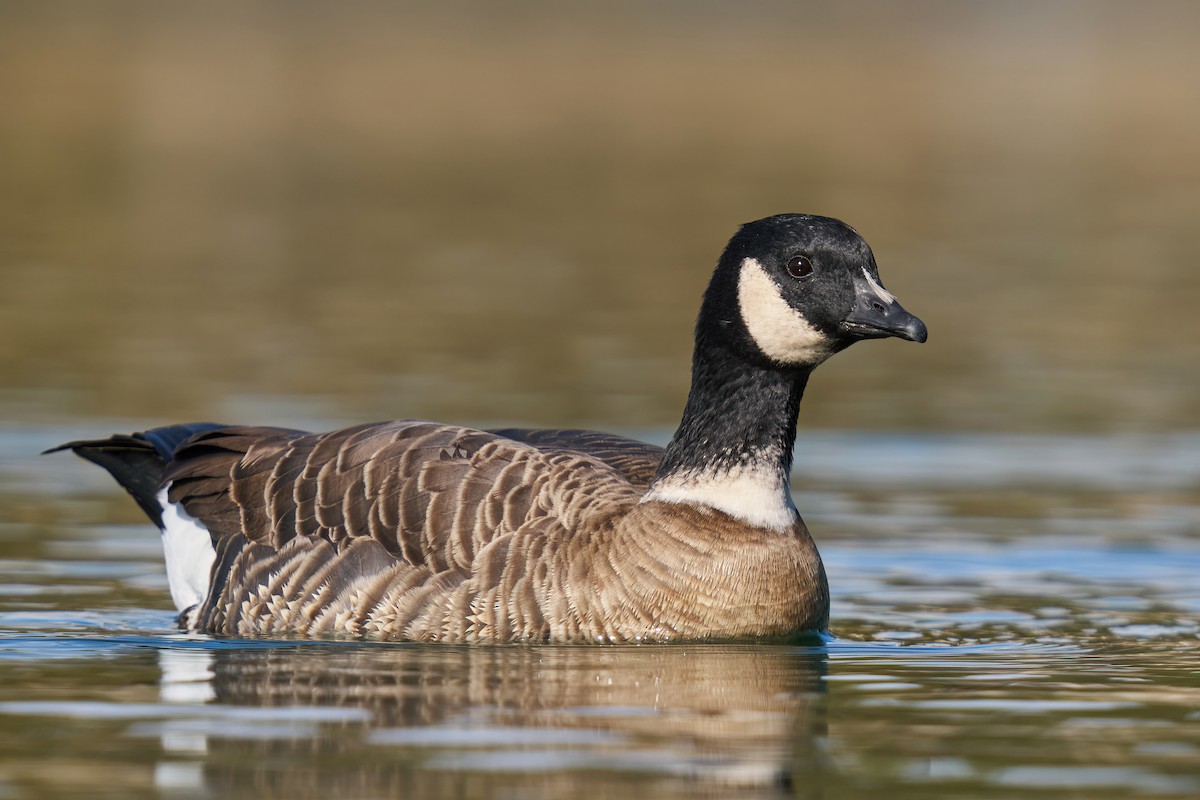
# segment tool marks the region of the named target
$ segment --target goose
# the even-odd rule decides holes
[[[60,445],[45,452],[69,450],[107,470],[161,530],[169,585],[181,629],[221,636],[349,637],[438,642],[567,642],[612,643],[793,638],[827,631],[830,590],[818,551],[790,496],[789,478],[799,405],[810,375],[826,359],[859,340],[892,337],[925,343],[927,327],[883,287],[872,251],[857,231],[837,219],[785,213],[742,225],[725,247],[705,292],[695,328],[691,384],[681,422],[665,449],[615,435],[585,430],[478,429],[418,420],[387,421],[320,433],[280,428],[191,423]]]

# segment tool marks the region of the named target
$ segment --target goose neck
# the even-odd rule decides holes
[[[789,480],[798,411],[811,368],[787,370],[749,362],[726,350],[698,348],[693,360],[692,384],[683,418],[644,499],[694,504],[718,509],[759,527],[790,529],[797,516],[790,494]]]

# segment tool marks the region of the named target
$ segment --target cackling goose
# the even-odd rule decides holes
[[[386,421],[320,434],[277,428],[190,424],[61,445],[107,469],[162,530],[170,589],[183,628],[223,635],[350,636],[449,642],[486,641],[622,642],[782,637],[826,629],[830,599],[820,556],[790,497],[789,475],[798,409],[808,378],[817,365],[860,339],[895,337],[924,343],[927,329],[883,288],[871,249],[852,228],[832,218],[787,213],[743,225],[729,242],[710,280],[696,324],[691,387],[681,423],[666,450],[618,436],[579,430],[480,430],[422,421]]]

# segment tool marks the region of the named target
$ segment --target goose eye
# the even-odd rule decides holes
[[[790,275],[795,278],[802,278],[810,275],[813,271],[813,266],[809,258],[801,255],[792,257],[787,264],[787,270]]]

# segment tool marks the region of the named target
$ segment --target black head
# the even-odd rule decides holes
[[[860,339],[895,337],[923,343],[928,338],[925,324],[909,313],[883,288],[871,249],[858,233],[837,219],[811,215],[783,214],[744,224],[727,245],[706,293],[697,328],[697,343],[725,344],[747,359],[787,367],[812,367]]]

